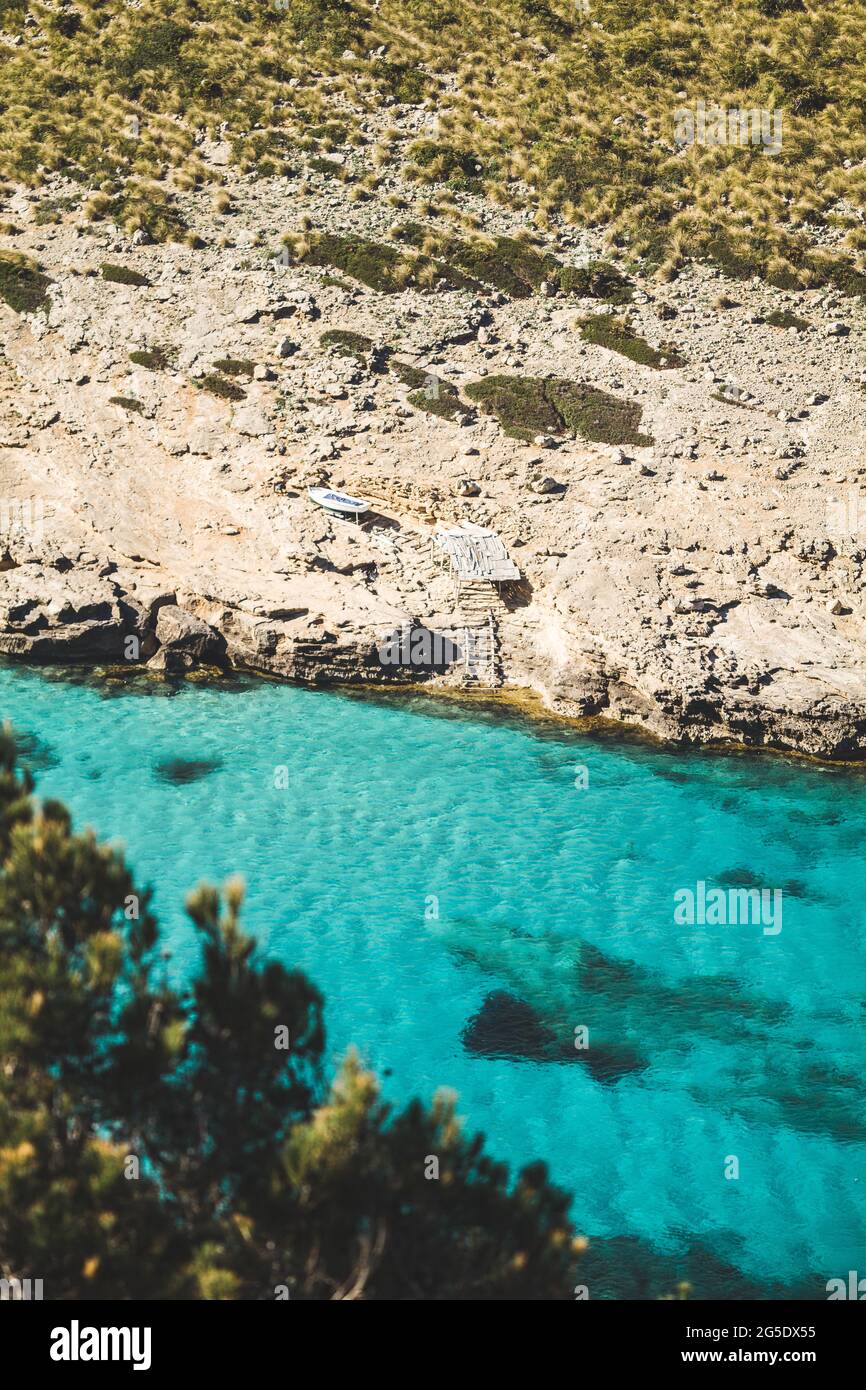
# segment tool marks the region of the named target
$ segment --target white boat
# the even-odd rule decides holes
[[[370,503],[361,499],[355,498],[349,496],[324,487],[308,487],[308,494],[310,499],[327,510],[347,515],[359,516],[369,510]]]

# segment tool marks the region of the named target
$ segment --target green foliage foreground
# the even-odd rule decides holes
[[[200,971],[183,994],[169,985],[157,921],[119,852],[72,828],[69,814],[59,802],[34,802],[30,775],[18,768],[9,730],[0,735],[0,1277],[43,1278],[46,1299],[572,1298],[579,1249],[567,1219],[568,1198],[549,1184],[542,1164],[527,1168],[509,1185],[506,1169],[485,1155],[481,1138],[464,1138],[448,1097],[394,1111],[379,1099],[375,1079],[350,1055],[327,1094],[322,1077],[323,998],[302,973],[256,959],[255,942],[239,928],[240,885],[198,889],[187,908],[203,947]],[[428,1178],[430,1156],[439,1158],[439,1179]],[[287,1028],[290,1048],[278,1046]]]

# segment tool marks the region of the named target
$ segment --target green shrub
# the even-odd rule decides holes
[[[371,64],[371,76],[379,88],[391,95],[400,103],[416,104],[422,101],[428,89],[429,80],[420,68],[412,64],[385,61],[380,59]]]
[[[603,261],[592,261],[588,265],[580,267],[565,266],[560,271],[558,277],[559,285],[563,292],[577,296],[594,298],[613,304],[623,304],[631,300],[633,291],[631,282],[612,265]]]
[[[664,345],[659,349],[654,348],[631,329],[626,321],[618,319],[609,314],[598,314],[583,320],[580,325],[581,336],[587,342],[604,347],[642,365],[668,369],[682,367],[685,363],[674,345]]]
[[[34,263],[16,253],[0,252],[0,297],[14,310],[19,313],[33,313],[49,304],[47,289],[51,282],[49,278],[40,272]]]
[[[398,239],[417,248],[433,244],[432,254],[455,273],[470,275],[476,284],[482,282],[515,298],[529,298],[545,280],[555,280],[561,268],[553,258],[539,254],[535,249],[516,239],[500,236],[467,240],[451,233],[439,232],[419,223],[408,223],[396,230]]]
[[[145,20],[135,24],[129,40],[112,58],[112,65],[117,76],[130,80],[133,89],[140,89],[142,84],[138,75],[145,71],[159,73],[169,70],[176,73],[187,83],[204,74],[201,65],[195,66],[183,52],[184,45],[195,35],[190,26],[169,19],[154,21]]]
[[[651,438],[640,433],[638,429],[642,412],[638,404],[622,400],[584,384],[556,378],[531,378],[491,376],[467,386],[465,393],[488,413],[496,416],[506,434],[517,439],[531,440],[538,434],[577,435],[594,442],[639,447],[652,444]]]
[[[226,358],[217,360],[213,365],[216,370],[228,376],[244,376],[251,380],[254,374],[255,363],[249,360],[241,359]]]
[[[373,346],[372,339],[360,334],[345,330],[330,330],[321,335],[320,342],[323,347],[332,349],[340,355],[354,358],[360,362],[365,362]]]
[[[787,310],[774,310],[766,315],[765,322],[769,325],[785,329],[795,328],[801,333],[810,327],[808,321]]]
[[[195,385],[215,396],[228,401],[237,402],[246,398],[246,393],[232,382],[215,373],[207,373],[193,380]]]
[[[160,346],[149,350],[139,350],[129,353],[130,360],[136,365],[144,367],[150,370],[160,371],[170,369],[173,363],[168,350]]]
[[[102,278],[107,281],[135,287],[150,287],[150,281],[142,274],[126,267],[104,263],[100,268]]]
[[[310,237],[310,248],[304,257],[304,264],[333,267],[382,293],[396,293],[407,287],[429,291],[441,281],[449,289],[465,289],[479,292],[483,286],[455,269],[424,256],[410,257],[390,246],[360,237],[321,233]]]
[[[309,162],[309,168],[316,172],[336,177],[342,173],[343,167],[340,163],[320,156],[315,156]]]
[[[434,172],[437,181],[446,181],[456,177],[466,179],[478,179],[484,171],[478,156],[470,152],[460,150],[446,144],[434,141],[422,141],[410,146],[407,153],[409,158],[421,169]]]

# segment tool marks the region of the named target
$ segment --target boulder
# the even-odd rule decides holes
[[[201,664],[221,665],[225,658],[225,642],[222,636],[201,619],[172,603],[159,608],[156,617],[156,638],[161,646],[149,663],[152,669],[173,670],[185,670]]]
[[[240,434],[253,438],[258,438],[273,433],[273,427],[265,411],[256,404],[248,403],[236,409],[233,414],[232,425]]]

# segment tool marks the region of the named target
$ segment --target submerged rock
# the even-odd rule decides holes
[[[645,1071],[649,1065],[648,1059],[640,1056],[636,1051],[627,1045],[610,1044],[598,1046],[591,1045],[584,1050],[575,1052],[576,1058],[584,1064],[594,1080],[604,1084],[612,1084],[627,1075]]]
[[[577,1049],[571,1040],[564,1040],[545,1024],[531,1006],[507,991],[494,991],[487,995],[480,1010],[469,1020],[461,1035],[465,1050],[490,1058],[540,1062],[578,1062],[583,1064],[595,1081],[610,1085],[626,1075],[646,1069],[648,1062],[626,1044],[609,1043],[594,1045],[591,1040],[584,1049]]]
[[[41,772],[59,765],[60,757],[54,748],[45,740],[37,734],[27,731],[15,730],[15,745],[20,759],[33,771]]]
[[[209,759],[187,760],[177,758],[165,761],[156,765],[155,773],[159,780],[175,785],[186,785],[202,779],[222,767],[222,759]]]
[[[480,1010],[468,1022],[461,1035],[464,1047],[467,1051],[490,1057],[503,1057],[513,1060],[545,1061],[550,1059],[551,1050],[555,1049],[557,1041],[541,1022],[530,1006],[506,991],[495,991],[487,995]]]

